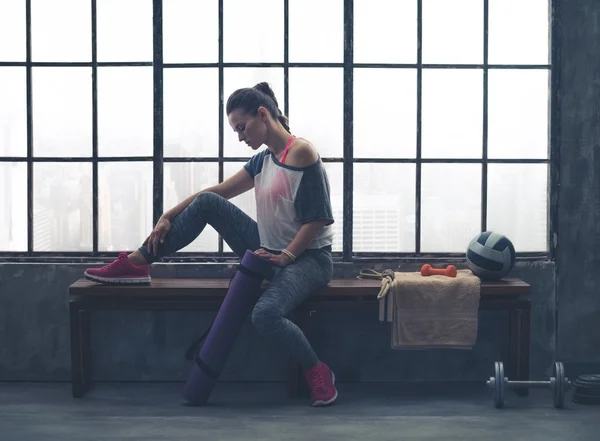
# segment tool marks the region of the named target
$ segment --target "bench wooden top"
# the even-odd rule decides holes
[[[193,297],[205,297],[224,296],[229,288],[230,279],[208,279],[200,278],[194,279],[164,278],[152,279],[152,285],[104,285],[89,281],[82,277],[70,286],[69,291],[70,296],[85,296],[136,295],[148,297],[186,296]],[[376,279],[341,278],[332,280],[328,286],[313,295],[332,297],[376,297],[381,287],[381,281]],[[505,296],[509,297],[529,294],[532,286],[517,278],[505,278],[499,281],[481,281],[481,296]]]

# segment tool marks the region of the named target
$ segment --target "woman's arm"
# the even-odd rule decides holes
[[[180,203],[163,214],[162,216],[171,221],[179,214],[200,194],[208,192],[216,193],[226,199],[231,199],[253,188],[254,182],[246,170],[243,168],[232,176],[218,185],[212,186],[190,196]]]
[[[325,226],[332,222],[327,219],[317,219],[304,223],[292,241],[286,249],[295,256],[301,255],[312,241],[316,237],[321,233]],[[307,167],[313,164],[319,160],[318,154],[315,148],[310,144],[303,140],[299,140],[298,145],[294,146],[290,150],[287,163],[296,167]]]
[[[329,222],[327,221],[316,220],[307,223],[302,226],[292,241],[286,249],[294,256],[300,256],[305,251],[308,246],[322,231]]]

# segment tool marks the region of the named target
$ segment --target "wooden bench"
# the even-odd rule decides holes
[[[72,394],[77,398],[84,396],[91,386],[92,347],[89,315],[91,311],[106,310],[159,310],[164,311],[187,310],[217,310],[228,289],[230,279],[153,279],[152,284],[144,286],[100,285],[81,278],[69,287]],[[505,365],[508,377],[515,380],[529,380],[530,328],[530,300],[522,297],[530,293],[530,285],[516,278],[506,278],[501,281],[481,283],[480,309],[507,310],[509,314],[508,361]],[[381,286],[381,280],[348,278],[332,280],[326,288],[313,294],[294,314],[292,321],[300,314],[321,305],[329,305],[337,308],[344,304],[348,305],[378,302],[376,298]],[[299,367],[291,362],[288,383],[291,395],[297,394],[303,383]],[[528,390],[519,390],[518,395],[526,395]]]

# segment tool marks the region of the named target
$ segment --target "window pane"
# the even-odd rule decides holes
[[[482,0],[423,0],[423,62],[435,64],[478,64],[483,63],[483,23],[484,13]]]
[[[149,62],[153,60],[153,36],[152,32],[153,18],[153,0],[102,0],[97,2],[97,52],[98,61],[126,62],[143,61]]]
[[[289,58],[291,62],[343,62],[344,42],[344,0],[329,0],[325,1],[317,0],[290,0],[289,5]]]
[[[230,200],[230,201],[238,207],[249,216],[256,221],[257,218],[256,211],[255,190],[253,189]],[[233,163],[224,163],[224,181],[236,173],[245,165],[241,162],[235,162]],[[223,249],[226,252],[232,252],[232,250],[225,241]]]
[[[99,163],[98,167],[99,189],[98,209],[99,217],[98,223],[99,229],[99,250],[115,252],[136,250],[143,242],[150,233],[153,227],[153,167],[151,162],[122,162],[118,163]]]
[[[0,163],[0,204],[3,208],[0,212],[0,251],[27,251],[27,167],[26,163]]]
[[[282,113],[284,110],[284,92],[283,69],[279,68],[226,68],[224,71],[224,104],[226,105],[229,96],[238,88],[252,87],[258,83],[263,81],[268,82],[274,92]],[[225,113],[224,130],[224,155],[230,157],[248,157],[258,153],[251,149],[244,143],[239,141],[237,133],[234,132],[228,121],[227,115]]]
[[[353,227],[353,251],[358,252],[415,252],[415,200],[416,168],[414,164],[383,164],[357,163],[354,166]]]
[[[33,131],[34,155],[39,157],[58,156],[69,157],[92,156],[92,97],[91,68],[77,67],[50,67],[46,68],[34,67],[32,72],[33,108]]]
[[[550,0],[489,0],[489,35],[488,39],[489,47],[488,59],[490,64],[549,64],[549,16]]]
[[[81,251],[91,251],[93,246],[92,231],[92,163],[34,163],[33,187],[34,195],[33,241],[34,251],[58,252]]]
[[[547,164],[488,164],[488,194],[487,217],[487,229],[504,234],[510,239],[518,252],[547,252],[547,239],[548,168]]]
[[[417,59],[417,1],[413,0],[354,0],[354,62],[359,63],[416,63]]]
[[[354,119],[353,123],[354,137],[354,156],[358,158],[370,157],[377,158],[414,158],[416,154],[416,113],[417,109],[416,70],[394,69],[369,69],[359,68],[354,70]],[[382,117],[386,128],[383,130],[377,130],[382,124]]]
[[[208,187],[218,183],[218,163],[164,163],[164,202],[163,207],[165,211],[169,210],[190,196]],[[178,251],[185,252],[218,252],[218,235],[212,226],[208,225],[203,231],[191,244]]]
[[[490,70],[489,75],[488,124],[488,157],[493,158],[539,158],[544,159],[548,158],[549,92],[549,72],[545,70]]]
[[[164,155],[168,157],[214,157],[218,156],[218,116],[219,103],[218,70],[210,68],[187,68],[183,69],[164,69]]]
[[[435,69],[423,71],[422,88],[422,156],[428,158],[482,158],[483,99],[483,74],[481,70],[468,70]]]
[[[199,2],[195,0],[171,0],[163,3],[163,55],[165,63],[208,62],[218,62],[218,0]]]
[[[151,156],[153,152],[153,72],[151,67],[99,67],[98,72],[98,147],[100,156]]]
[[[26,9],[25,11],[26,1],[14,0],[16,1],[4,1],[0,2],[0,40],[3,44],[0,44],[0,61],[25,61],[26,57]]]
[[[73,0],[32,0],[31,5],[32,35],[32,61],[64,62],[91,61],[91,1]],[[102,4],[101,0],[98,4]]]
[[[334,236],[332,250],[334,252],[341,252],[343,249],[343,164],[326,162],[323,165],[326,172],[330,187],[330,196],[334,221],[332,225]]]
[[[0,156],[27,156],[27,124],[26,101],[26,71],[24,67],[0,67]]]
[[[261,0],[260,7],[251,2],[240,0],[236,1],[228,0],[224,2],[224,62],[283,62],[284,34],[284,2],[280,0]]]
[[[343,68],[289,68],[289,80],[290,126],[292,133],[309,141],[316,147],[322,157],[343,157]]]
[[[422,164],[422,174],[421,251],[426,252],[465,252],[470,240],[481,231],[481,164]]]

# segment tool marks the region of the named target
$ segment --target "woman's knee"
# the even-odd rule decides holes
[[[219,195],[213,192],[205,192],[200,194],[194,199],[190,205],[194,210],[203,214],[207,215],[215,212],[217,208],[225,199]]]
[[[224,199],[216,193],[212,192],[202,192],[194,199],[193,204],[197,205],[201,207],[207,207],[214,206],[220,203]]]

